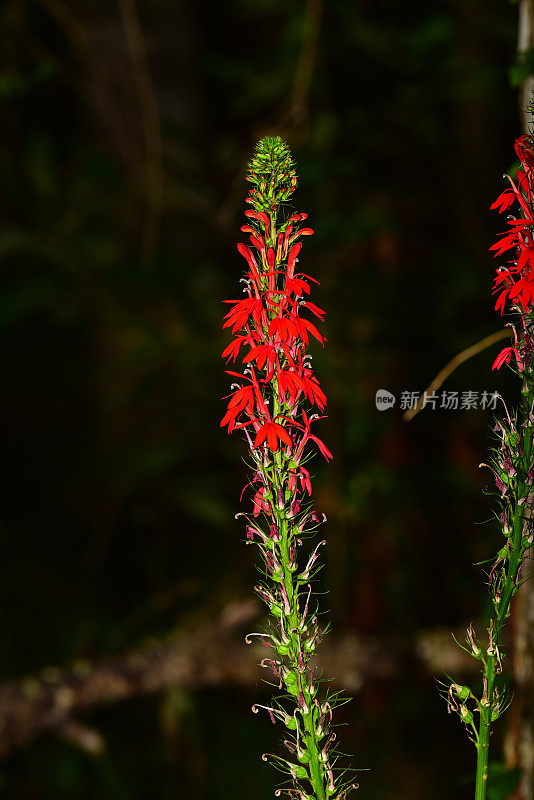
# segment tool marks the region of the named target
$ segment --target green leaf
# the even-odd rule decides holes
[[[488,766],[488,789],[487,794],[488,800],[506,800],[517,787],[521,773],[519,768],[508,768],[505,764],[498,762],[491,762]]]
[[[530,75],[534,74],[534,48],[532,48],[519,55],[516,64],[509,69],[509,78],[512,86],[517,87],[521,85]]]

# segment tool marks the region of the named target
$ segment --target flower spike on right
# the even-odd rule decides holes
[[[502,672],[506,656],[502,642],[503,630],[511,612],[511,602],[527,577],[525,566],[534,538],[534,520],[532,516],[534,466],[534,139],[529,134],[516,139],[515,148],[520,164],[514,178],[507,176],[508,185],[491,208],[507,215],[505,230],[491,249],[499,260],[495,279],[496,309],[509,317],[508,325],[513,329],[514,343],[502,350],[493,363],[493,369],[500,369],[506,362],[522,383],[518,408],[510,413],[503,400],[494,428],[496,440],[489,463],[481,465],[490,468],[495,483],[498,506],[496,515],[502,532],[500,548],[488,572],[488,584],[491,611],[486,633],[479,638],[470,624],[466,634],[466,649],[480,664],[482,687],[478,694],[468,687],[453,683],[447,688],[448,708],[458,714],[476,748],[477,754],[475,800],[484,800],[488,795],[488,768],[490,741],[493,723],[503,714],[512,699]]]

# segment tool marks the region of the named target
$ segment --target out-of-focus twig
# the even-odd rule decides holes
[[[231,602],[213,622],[189,629],[164,642],[155,643],[124,655],[92,661],[79,661],[67,668],[47,667],[39,673],[20,680],[0,684],[0,757],[6,757],[15,749],[28,744],[42,735],[51,734],[67,740],[91,754],[101,753],[105,748],[104,736],[85,721],[84,716],[100,707],[114,704],[136,697],[154,695],[174,686],[192,690],[210,687],[255,685],[262,680],[264,671],[258,664],[266,654],[265,647],[244,645],[243,636],[237,636],[260,612],[257,601]],[[350,634],[336,638],[327,636],[318,666],[343,686],[356,693],[368,680],[391,680],[411,664],[414,652],[430,675],[445,670],[461,674],[473,670],[473,661],[456,647],[449,631],[443,629],[419,633],[412,644]]]
[[[519,64],[524,56],[534,49],[534,0],[520,0],[519,7],[518,33],[517,52]],[[524,81],[519,89],[518,98],[523,131],[527,132],[532,121],[532,115],[526,110],[526,106],[531,103],[534,90],[534,74],[530,74]]]
[[[84,64],[85,74],[81,82],[87,82],[89,93],[98,111],[101,121],[110,128],[120,157],[128,164],[129,168],[135,168],[139,160],[139,150],[133,138],[125,132],[125,122],[114,99],[109,77],[109,72],[101,55],[95,46],[90,32],[73,12],[69,4],[61,0],[38,0],[43,7],[56,23],[62,32],[77,58]]]
[[[161,131],[159,113],[148,62],[145,40],[136,5],[135,0],[118,0],[126,39],[133,69],[133,76],[137,88],[143,124],[146,156],[146,191],[145,216],[142,243],[142,254],[145,262],[152,262],[157,248],[161,218],[163,193],[162,152]]]
[[[267,134],[276,133],[293,141],[295,131],[306,122],[308,115],[308,100],[312,76],[316,61],[324,0],[308,0],[304,13],[302,32],[302,41],[290,93],[276,113],[272,122],[260,125],[255,132],[254,138],[258,140]],[[239,170],[230,184],[226,196],[223,200],[216,216],[217,227],[224,229],[229,228],[236,213],[237,208],[242,198],[242,186],[244,170]]]
[[[301,124],[306,119],[308,112],[308,96],[314,67],[316,61],[320,28],[323,9],[323,0],[308,0],[304,17],[302,45],[295,73],[291,96],[289,117],[291,122],[294,126]]]
[[[248,682],[253,663],[247,649],[235,635],[236,631],[259,614],[257,600],[229,604],[212,623],[187,630],[167,642],[153,644],[125,655],[96,661],[79,661],[67,668],[48,667],[36,675],[0,685],[0,755],[8,755],[13,748],[25,745],[44,733],[50,732],[74,742],[89,752],[100,752],[105,744],[99,734],[78,721],[78,716],[100,706],[109,705],[132,697],[154,694],[176,684],[189,689],[205,686]],[[239,658],[240,651],[247,653],[248,661]]]
[[[436,376],[414,406],[406,411],[403,415],[403,419],[409,421],[415,417],[424,406],[425,402],[425,396],[430,395],[443,385],[446,379],[463,363],[486,349],[497,342],[512,335],[512,332],[508,329],[504,329],[488,336],[457,354]]]

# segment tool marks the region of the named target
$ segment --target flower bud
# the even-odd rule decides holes
[[[298,683],[298,675],[296,671],[291,669],[285,669],[283,675],[283,679],[286,685],[292,685]]]
[[[473,715],[471,711],[465,705],[461,705],[459,710],[460,716],[462,720],[465,724],[471,724],[473,721]]]
[[[452,684],[451,691],[457,696],[459,700],[466,700],[471,694],[469,687],[465,686],[461,686],[457,684]]]

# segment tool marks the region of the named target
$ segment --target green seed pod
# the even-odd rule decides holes
[[[295,777],[298,778],[308,778],[308,772],[306,768],[302,766],[297,766],[295,772]]]
[[[465,705],[461,705],[459,713],[462,720],[465,724],[471,724],[473,721],[473,715],[471,711]]]
[[[453,684],[451,688],[455,695],[461,700],[466,700],[471,694],[469,687],[461,686],[457,684]]]
[[[285,683],[289,685],[297,683],[298,679],[298,676],[296,671],[292,670],[287,670],[284,675],[283,678]]]

